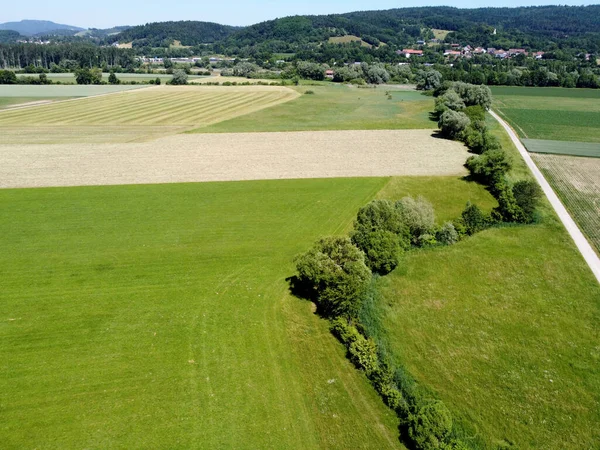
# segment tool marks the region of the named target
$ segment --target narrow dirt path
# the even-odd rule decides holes
[[[507,132],[540,185],[557,214],[572,238],[580,252],[591,269],[600,284],[600,259],[595,252],[551,187],[535,164],[534,162],[514,131],[498,114],[490,110],[491,115],[500,123]]]

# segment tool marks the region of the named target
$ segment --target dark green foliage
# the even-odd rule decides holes
[[[463,211],[461,215],[462,223],[468,235],[472,235],[489,227],[490,223],[490,218],[481,211],[478,206],[469,202],[466,207]]]
[[[110,38],[108,41],[133,42],[135,46],[145,46],[156,47],[167,46],[175,40],[181,41],[182,45],[190,46],[218,41],[227,37],[238,29],[236,27],[207,22],[195,21],[167,21],[169,22],[151,23],[133,27],[126,30],[121,33]]]
[[[154,82],[155,85],[161,85],[161,79],[158,77],[157,77]]]
[[[440,449],[444,449],[452,429],[452,417],[446,406],[440,401],[430,401],[421,407],[414,413],[409,416],[408,423],[408,434],[415,448],[421,450]]]
[[[87,67],[83,67],[75,70],[75,76],[77,84],[81,84],[85,85],[90,84],[100,84],[102,77],[102,73],[100,69],[96,68],[91,69]]]
[[[303,61],[299,61],[296,67],[296,70],[299,76],[306,79],[317,80],[324,80],[325,76],[325,70],[323,66],[319,64]]]
[[[366,265],[374,272],[384,275],[395,269],[398,264],[399,255],[402,250],[399,243],[399,236],[389,231],[380,229],[376,231],[355,233],[352,234],[352,240],[355,245],[365,253]]]
[[[360,232],[366,231],[369,232],[379,230],[389,231],[400,236],[405,235],[407,231],[407,227],[403,222],[403,218],[401,212],[394,203],[388,200],[374,200],[359,210],[354,226],[355,231]]]
[[[477,121],[481,122],[485,122],[485,113],[486,111],[483,106],[479,105],[471,105],[466,107],[463,111],[469,118],[473,122]]]
[[[9,70],[0,70],[0,84],[16,84],[17,82],[17,78],[14,72]]]
[[[513,186],[512,190],[515,200],[523,215],[523,222],[530,223],[535,220],[535,211],[542,197],[542,191],[540,187],[536,182],[531,180],[532,181],[519,181]]]
[[[361,304],[371,278],[371,272],[365,264],[364,255],[347,237],[327,237],[319,240],[311,250],[296,259],[296,266],[300,283],[307,286],[311,290],[320,313],[325,316],[330,317],[342,316],[347,317],[355,317],[360,309]]]
[[[173,77],[170,82],[171,84],[176,85],[183,85],[187,84],[188,77],[187,73],[183,70],[179,69],[175,69],[173,73]]]
[[[120,80],[116,77],[115,73],[111,71],[108,80],[109,84],[119,84],[120,82]]]
[[[21,36],[18,31],[8,30],[0,30],[0,43],[9,43],[17,41]]]
[[[470,172],[472,177],[485,184],[492,186],[501,180],[508,171],[512,168],[512,164],[508,156],[504,150],[500,149],[496,150],[490,150],[478,156],[471,156],[467,161],[465,165]]]

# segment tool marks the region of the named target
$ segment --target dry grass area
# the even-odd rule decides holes
[[[360,42],[360,45],[364,47],[371,48],[372,48],[372,45],[366,42],[359,37],[358,36],[350,35],[344,35],[346,36],[336,37],[330,37],[328,41],[329,43],[340,44],[344,44],[354,42]]]
[[[432,130],[384,130],[380,131],[334,131],[312,132],[207,134],[169,136],[149,142],[121,144],[13,145],[0,144],[0,188],[56,186],[137,184],[213,181],[308,178],[385,176],[400,175],[455,175],[465,173],[463,165],[469,153],[461,143],[434,138]]]
[[[241,84],[242,83],[250,83],[250,85],[255,86],[259,83],[267,84],[271,85],[273,83],[280,84],[280,80],[268,79],[251,79],[243,77],[227,76],[216,75],[210,77],[198,78],[189,80],[189,84],[196,84],[203,85],[211,83],[220,83],[221,85],[226,82]],[[278,86],[272,86],[275,87],[280,87]]]
[[[300,93],[284,87],[258,86],[229,87],[207,86],[161,86],[97,97],[81,99],[0,112],[0,132],[3,144],[50,143],[62,143],[127,142],[150,139],[169,133],[199,128],[276,105],[297,98]]]
[[[600,254],[600,158],[590,158],[543,154],[536,154],[532,153],[531,156],[544,175],[591,243],[595,248]]]

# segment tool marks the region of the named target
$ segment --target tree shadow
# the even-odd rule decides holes
[[[289,277],[285,279],[288,283],[289,289],[290,294],[300,299],[315,302],[316,298],[316,293],[310,284],[305,281],[301,280],[298,276],[294,275]]]

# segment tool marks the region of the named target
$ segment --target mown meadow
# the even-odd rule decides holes
[[[5,448],[41,447],[46,448],[167,447],[244,448],[399,448],[395,416],[385,408],[364,378],[352,369],[322,320],[311,314],[310,305],[289,295],[285,279],[293,270],[292,258],[321,234],[340,233],[348,226],[357,208],[374,196],[387,181],[383,178],[318,180],[10,190],[0,190],[0,221],[2,300],[0,306],[0,440]]]

